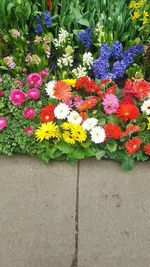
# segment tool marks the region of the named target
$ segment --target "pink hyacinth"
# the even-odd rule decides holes
[[[42,70],[40,74],[41,74],[42,77],[44,77],[48,76],[48,70],[44,69],[46,70]]]
[[[42,78],[40,74],[36,73],[31,73],[33,74],[28,75],[27,80],[27,84],[28,86],[33,88],[33,87],[37,88],[41,87],[42,83]]]
[[[33,109],[35,108],[28,107],[24,109],[23,114],[25,118],[30,119],[34,118],[36,114],[35,110]]]
[[[108,93],[108,95],[107,93],[103,99],[103,102],[102,102],[104,109],[105,113],[107,114],[111,114],[116,112],[119,106],[119,102],[117,96],[113,95],[115,94]]]
[[[33,89],[29,89],[27,92],[28,97],[31,99],[35,100],[40,98],[40,90],[36,88],[31,88]]]
[[[32,136],[34,132],[32,128],[29,127],[24,130],[24,134],[29,134],[27,135]]]
[[[12,103],[16,106],[20,106],[25,102],[26,98],[25,93],[21,90],[19,89],[15,89],[11,91],[9,95],[9,98]]]
[[[4,117],[0,117],[0,131],[2,131],[7,125],[7,119]]]

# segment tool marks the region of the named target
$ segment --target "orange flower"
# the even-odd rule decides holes
[[[85,112],[80,112],[80,116],[81,116],[83,121],[85,121],[88,117],[87,113]]]
[[[71,86],[66,83],[67,82],[62,81],[58,81],[55,86],[54,89],[54,95],[56,99],[63,101],[67,101],[72,98]]]
[[[87,100],[83,101],[83,102],[79,108],[79,111],[83,111],[89,109],[93,107],[97,104],[97,98],[93,96],[94,97],[89,97]]]

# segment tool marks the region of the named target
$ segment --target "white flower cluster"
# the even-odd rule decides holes
[[[63,56],[58,58],[57,63],[57,65],[60,67],[58,68],[68,67],[72,67],[73,64],[74,50],[69,44],[65,49],[64,55]]]
[[[88,70],[90,70],[93,63],[93,57],[91,52],[85,52],[83,55],[83,65],[79,65],[77,68],[72,70],[72,72],[75,76],[77,78],[81,78],[79,77],[86,76],[88,74]]]
[[[68,105],[64,103],[59,103],[61,104],[58,104],[54,111],[54,114],[57,119],[62,119],[60,120],[67,119],[68,122],[76,124],[81,124],[82,120],[82,118],[78,112],[76,111],[70,111],[70,109]]]
[[[46,88],[45,88],[47,95],[51,98],[55,98],[54,93],[54,88],[56,84],[56,81],[50,81],[46,84]]]
[[[70,36],[69,34],[65,29],[61,28],[59,32],[58,37],[57,39],[54,39],[54,45],[56,49],[59,48],[61,48],[65,46],[65,44],[70,42]]]

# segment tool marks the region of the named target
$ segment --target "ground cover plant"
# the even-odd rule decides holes
[[[79,160],[90,157],[113,159],[121,163],[122,167],[126,170],[131,170],[136,160],[142,161],[149,160],[150,156],[150,84],[149,80],[150,74],[149,30],[149,3],[142,1],[87,1],[72,1],[70,5],[69,1],[26,1],[25,6],[23,0],[18,1],[2,1],[1,13],[7,15],[8,25],[4,19],[0,23],[0,36],[1,40],[0,49],[0,68],[1,72],[0,81],[0,153],[8,155],[19,153],[35,155],[46,163],[50,160],[66,160],[72,164]],[[27,16],[20,17],[28,9]],[[15,15],[17,19],[13,23],[12,19]]]

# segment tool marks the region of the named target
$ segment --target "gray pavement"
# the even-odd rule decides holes
[[[0,267],[150,267],[150,171],[149,162],[143,163],[137,163],[135,167],[132,171],[128,172],[123,171],[119,165],[112,161],[96,161],[95,159],[85,160],[74,166],[71,166],[66,163],[53,162],[46,166],[35,158],[17,155],[12,157],[0,156]]]

